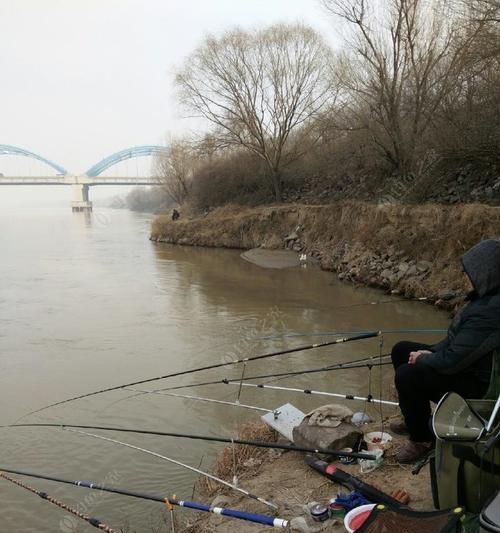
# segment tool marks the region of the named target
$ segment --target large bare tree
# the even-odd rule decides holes
[[[385,158],[400,175],[419,172],[430,152],[425,145],[426,134],[433,123],[438,108],[455,87],[458,80],[472,59],[469,53],[485,25],[485,17],[481,17],[472,23],[463,23],[454,7],[457,2],[450,0],[321,0],[330,12],[344,21],[349,29],[348,46],[342,80],[346,93],[343,108],[353,127],[360,126],[367,128],[374,142]]]
[[[311,29],[302,25],[275,25],[262,30],[250,31],[237,30],[228,32],[219,38],[210,37],[188,58],[176,78],[181,100],[194,115],[205,119],[213,126],[212,137],[222,147],[240,146],[255,154],[265,162],[266,173],[278,202],[282,197],[282,174],[285,167],[303,155],[319,135],[312,125],[315,118],[327,105],[332,94],[329,73],[331,66],[331,51],[319,35]]]

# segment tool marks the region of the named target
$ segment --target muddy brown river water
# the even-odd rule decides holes
[[[239,251],[187,248],[151,243],[148,239],[151,216],[115,210],[97,210],[90,217],[65,210],[20,209],[0,212],[0,424],[6,424],[43,405],[97,389],[179,370],[299,345],[331,338],[321,333],[378,329],[444,328],[448,322],[447,315],[421,303],[397,301],[376,305],[364,305],[387,297],[378,291],[339,283],[333,274],[312,267],[281,270],[264,269],[241,259]],[[76,479],[85,479],[190,499],[195,476],[188,471],[139,452],[58,429],[25,429],[0,429],[0,467],[24,469]],[[260,416],[252,411],[184,399],[149,395],[118,402],[130,393],[117,391],[60,406],[23,420],[34,422],[86,423],[232,436],[240,423]],[[155,504],[30,479],[29,483],[117,528],[126,525],[138,533],[150,533],[160,511]],[[61,510],[0,479],[0,532],[58,532],[95,531],[89,526],[71,521]],[[265,373],[318,366],[331,362],[352,360],[379,352],[378,341],[374,339],[248,364],[247,373]],[[165,454],[192,465],[208,468],[220,445],[158,437],[107,434],[112,437]],[[361,394],[368,393],[368,370],[360,369],[280,380],[280,385]],[[330,401],[323,398],[246,388],[242,391],[241,402],[272,409],[289,401],[304,411]],[[164,386],[240,375],[238,368],[226,368],[162,382]],[[217,385],[193,389],[189,393],[234,401],[238,388]],[[441,338],[437,333],[391,333],[384,336],[384,352],[400,338],[415,338],[431,342]],[[386,366],[381,393],[387,397],[392,374]],[[380,378],[373,372],[374,396],[379,393]],[[349,402],[354,410],[362,409],[364,404]]]

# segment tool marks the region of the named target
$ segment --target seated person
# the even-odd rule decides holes
[[[404,418],[404,423],[391,423],[391,429],[397,433],[409,433],[409,440],[396,455],[396,460],[401,463],[412,463],[423,457],[433,445],[434,438],[430,426],[431,411],[429,401],[438,402],[445,393],[453,391],[467,398],[482,398],[487,391],[491,374],[492,352],[500,346],[500,240],[485,240],[476,245],[462,256],[461,260],[464,272],[468,278],[471,290],[467,297],[468,303],[454,319],[444,340],[433,346],[405,341],[397,343],[392,350],[392,360],[395,371],[395,382],[399,397],[400,408]]]

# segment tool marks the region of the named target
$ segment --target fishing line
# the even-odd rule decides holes
[[[16,422],[26,417],[43,411],[47,409],[81,399],[133,386],[183,375],[234,365],[251,361],[261,360],[274,357],[333,345],[372,338],[376,337],[380,335],[380,331],[373,331],[353,336],[336,339],[332,341],[311,344],[265,354],[233,360],[222,363],[218,363],[188,370],[180,371],[164,375],[119,385],[80,395],[48,405],[28,413],[17,419]]]
[[[285,377],[332,371],[375,366],[383,366],[391,364],[391,361],[381,363],[373,362],[373,358],[365,358],[357,361],[338,363],[333,365],[298,371],[291,371],[279,373],[250,376],[243,379],[246,381],[257,379],[264,379],[278,377]],[[208,385],[220,384],[227,382],[240,382],[241,378],[224,378],[224,379],[202,382],[159,389],[156,391],[169,391]],[[122,401],[133,397],[132,395],[117,401]],[[389,354],[384,354],[383,358],[391,355]]]
[[[272,413],[274,410],[269,409],[241,403],[202,397],[172,393],[159,391],[152,391],[130,388],[125,388],[122,390],[133,392],[137,392],[143,394],[155,394],[163,396],[174,397],[188,399],[198,401],[202,401],[238,407],[251,410],[254,410],[267,413]]]
[[[153,451],[114,439],[80,430],[71,429],[67,426],[62,428],[63,430],[95,438],[101,440],[119,445],[153,456],[189,470],[219,483],[252,499],[256,500],[270,508],[278,511],[278,506],[244,489],[215,476],[199,469]]]
[[[425,297],[419,297],[417,298],[395,298],[383,300],[379,300],[368,302],[359,303],[340,306],[335,306],[332,311],[349,309],[359,307],[380,305],[387,304],[403,302],[427,302],[429,298]]]
[[[37,473],[8,469],[0,468],[0,475],[7,479],[3,472],[65,484],[73,485],[78,487],[112,493],[144,500],[152,501],[167,505],[178,506],[229,517],[248,521],[280,528],[286,528],[289,521],[271,516],[244,512],[227,508],[212,507],[208,505],[188,501],[178,500],[174,497],[167,497],[134,491],[122,488],[110,487],[89,481],[79,480],[75,481],[53,476]],[[111,533],[112,529],[107,531]],[[11,479],[14,482],[18,481]]]
[[[368,368],[370,371],[372,367],[385,366],[391,364],[391,361],[383,362],[371,362],[374,360],[370,358],[368,363],[360,364],[354,364],[347,366],[342,365],[340,368],[336,368],[336,365],[331,365],[330,367],[326,367],[327,370],[317,369],[313,369],[309,371],[304,371],[305,374],[338,370],[345,370],[359,368]],[[299,372],[299,374],[287,372],[282,375],[270,376],[275,379],[269,379],[269,381],[264,382],[264,384],[275,383],[286,379],[292,375],[299,375],[303,372]],[[384,358],[390,356],[390,354],[384,354]]]
[[[268,381],[275,382],[291,376],[297,375],[355,368],[361,368],[375,366],[379,366],[379,363],[373,362],[374,356],[353,361],[338,363],[334,365],[301,371],[292,371],[273,374],[250,376],[244,379],[247,380],[273,378],[280,378]],[[202,386],[220,384],[226,382],[226,378],[214,380],[185,385],[181,385],[148,391],[147,390],[115,400],[106,406],[103,410],[107,410],[121,402],[136,398],[144,394],[155,393],[176,390],[186,389]],[[242,382],[242,378],[227,379],[227,381]],[[384,362],[380,364],[385,365],[391,364],[391,362]],[[383,354],[383,357],[389,357],[391,354]],[[127,388],[123,390],[131,390]]]
[[[127,433],[132,433],[145,435],[162,436],[177,438],[182,438],[212,442],[218,442],[230,444],[232,443],[257,447],[309,453],[314,454],[321,454],[342,457],[349,457],[375,459],[375,456],[353,452],[346,452],[338,450],[319,448],[311,448],[287,444],[221,437],[190,434],[126,428],[102,426],[81,425],[61,423],[57,424],[51,423],[25,423],[27,424],[5,425],[0,427],[5,429],[10,428],[36,427],[55,428],[62,429],[69,428],[88,429],[106,431],[113,431]]]
[[[379,409],[381,424],[381,432],[380,436],[382,437],[384,433],[384,421],[383,414],[382,403],[379,403]],[[382,355],[384,344],[384,337],[382,334],[379,339],[379,363],[382,359]],[[379,375],[379,395],[382,396],[383,386],[383,374],[380,370]],[[371,375],[371,369],[370,372]]]
[[[261,337],[256,338],[255,340],[274,340],[286,338],[296,338],[307,337],[324,336],[326,337],[333,336],[352,335],[367,332],[363,330],[357,330],[353,331],[338,331],[316,332],[290,333],[286,334]],[[417,328],[415,329],[390,329],[380,330],[381,334],[389,334],[412,333],[416,334],[439,333],[446,333],[447,329],[437,328]]]

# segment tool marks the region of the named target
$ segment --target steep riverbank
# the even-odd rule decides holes
[[[339,202],[323,206],[297,205],[270,206],[251,208],[231,206],[215,210],[207,215],[173,222],[166,216],[160,216],[153,222],[151,236],[153,241],[185,245],[247,249],[261,247],[271,249],[289,248],[315,258],[323,269],[335,272],[340,279],[383,289],[407,297],[417,298],[424,297],[444,308],[452,309],[462,298],[466,289],[458,258],[470,247],[482,239],[500,237],[500,209],[478,204],[447,206],[435,204],[419,205],[380,205],[358,202]]]

